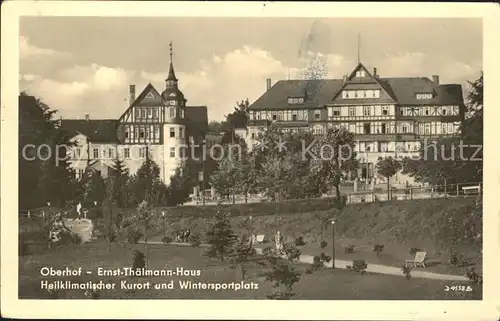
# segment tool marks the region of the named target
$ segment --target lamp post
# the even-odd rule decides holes
[[[163,219],[164,231],[164,239],[166,236],[166,213],[167,212],[163,211],[161,213]]]
[[[253,217],[251,216],[248,217],[249,221],[249,232],[250,244],[251,246],[255,245],[253,243],[253,228],[252,221]]]
[[[335,269],[335,227],[336,219],[334,218],[330,219],[330,220],[332,227],[332,268]]]

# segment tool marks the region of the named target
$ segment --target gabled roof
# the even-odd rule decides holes
[[[107,119],[103,120],[86,120],[66,119],[61,120],[61,129],[67,132],[72,135],[82,134],[88,137],[91,142],[98,143],[118,143],[117,132],[117,128],[119,124],[118,120],[111,120]]]
[[[139,105],[144,106],[157,106],[161,104],[162,100],[160,93],[157,91],[151,83],[149,83],[143,90],[131,105],[130,104],[131,107]],[[150,92],[153,96],[152,98],[146,97]]]
[[[250,105],[249,109],[254,110],[271,109],[316,108],[324,105],[330,102],[333,92],[342,86],[342,80],[336,79],[326,79],[324,80],[281,80],[276,83],[267,91],[253,103]],[[289,105],[287,99],[293,97],[304,97],[304,104]]]
[[[355,87],[357,82],[346,82],[345,84],[343,79],[325,79],[321,80],[280,80],[249,106],[249,110],[263,110],[304,109],[320,108],[328,104],[336,104],[331,100],[340,92],[346,83],[351,87]],[[395,103],[402,105],[427,105],[431,104],[446,105],[463,105],[462,86],[458,84],[438,84],[426,77],[402,77],[384,78],[377,76],[372,76],[361,64],[354,69],[353,73],[361,66],[364,68],[366,73],[371,76],[374,82],[371,84],[359,82],[357,83],[360,88],[365,88],[368,86],[380,86]],[[288,104],[288,97],[305,97],[304,104]],[[420,99],[416,98],[416,93],[433,93],[433,99]],[[354,104],[359,103],[373,103],[374,99],[364,99],[348,100]],[[310,95],[305,95],[308,90]],[[312,87],[312,91],[307,89]]]

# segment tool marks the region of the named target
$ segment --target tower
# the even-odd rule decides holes
[[[176,77],[173,62],[173,49],[172,42],[170,42],[170,62],[168,75],[165,81],[165,88],[161,95],[162,97],[162,107],[165,111],[165,121],[163,125],[163,152],[165,169],[163,175],[164,182],[169,182],[171,176],[175,174],[176,169],[183,166],[185,158],[187,157],[186,138],[185,110],[186,106],[186,100],[183,93],[178,89],[178,80]]]

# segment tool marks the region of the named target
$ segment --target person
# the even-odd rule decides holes
[[[189,242],[190,231],[191,230],[187,229],[185,231],[184,237],[184,241],[185,243]]]

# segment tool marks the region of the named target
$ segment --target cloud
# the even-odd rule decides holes
[[[19,48],[20,58],[23,59],[35,57],[39,57],[41,58],[49,56],[61,58],[70,58],[72,55],[68,53],[55,51],[54,49],[40,48],[31,44],[28,38],[23,36],[20,36]]]

